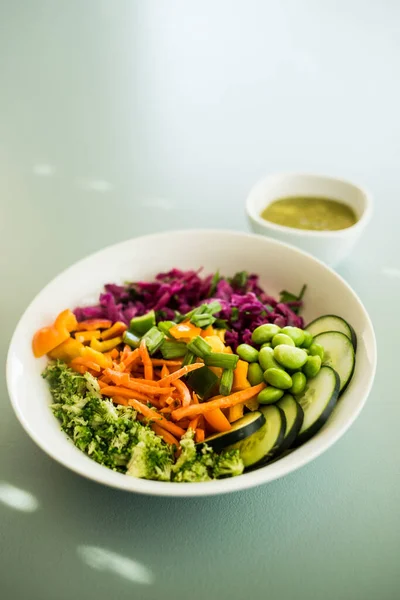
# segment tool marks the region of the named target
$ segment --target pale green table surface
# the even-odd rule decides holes
[[[247,229],[242,206],[250,186],[265,173],[282,170],[318,171],[355,179],[370,188],[377,202],[374,218],[359,246],[339,270],[361,297],[370,313],[378,336],[379,364],[374,387],[365,409],[351,430],[320,459],[282,480],[249,491],[216,498],[177,500],[138,496],[102,487],[65,470],[40,451],[22,430],[11,409],[3,377],[1,382],[0,595],[5,600],[133,599],[286,600],[395,600],[400,597],[400,406],[398,369],[400,266],[399,222],[400,90],[399,2],[290,0],[273,1],[97,0],[4,0],[0,4],[0,194],[1,354],[3,362],[14,325],[33,296],[59,271],[90,252],[117,241],[149,232],[197,226]]]

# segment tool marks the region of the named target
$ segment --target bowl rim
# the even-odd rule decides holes
[[[36,294],[19,319],[11,339],[7,355],[6,368],[7,388],[13,409],[24,430],[43,451],[57,462],[72,471],[90,480],[115,488],[131,492],[162,497],[194,497],[218,495],[251,488],[262,484],[271,482],[299,469],[312,461],[334,445],[350,427],[359,415],[366,402],[372,387],[376,370],[377,356],[376,338],[373,326],[367,311],[356,293],[342,277],[322,261],[310,254],[290,244],[253,233],[224,229],[198,229],[180,229],[134,237],[105,247],[92,253],[73,263],[53,278]],[[13,356],[19,332],[24,329],[24,323],[33,307],[46,294],[49,287],[54,285],[67,273],[79,265],[118,247],[122,249],[139,240],[151,240],[155,238],[195,234],[222,235],[234,238],[256,238],[278,247],[285,247],[321,265],[345,286],[357,302],[365,320],[365,329],[369,331],[372,343],[369,353],[372,367],[364,381],[364,392],[362,400],[354,409],[347,421],[340,427],[330,432],[330,436],[316,444],[310,444],[314,438],[305,443],[302,447],[309,445],[310,451],[302,457],[298,456],[297,463],[293,465],[291,459],[292,453],[275,462],[237,477],[198,483],[184,483],[164,482],[127,477],[93,461],[83,452],[82,457],[92,462],[90,468],[86,467],[87,463],[83,460],[72,461],[52,449],[31,427],[19,405],[13,383]],[[60,435],[66,436],[60,429]]]
[[[257,181],[250,190],[246,198],[246,211],[249,217],[259,225],[265,229],[302,238],[306,237],[319,238],[339,238],[345,235],[351,235],[356,233],[367,225],[372,215],[373,209],[373,202],[371,193],[365,187],[347,179],[318,173],[289,171],[287,172],[278,172],[267,175]],[[254,199],[255,193],[265,186],[269,180],[275,177],[303,177],[319,179],[323,179],[327,181],[338,182],[357,189],[361,192],[364,200],[364,206],[362,216],[352,225],[344,229],[334,230],[317,230],[300,229],[277,224],[262,218],[254,206]]]

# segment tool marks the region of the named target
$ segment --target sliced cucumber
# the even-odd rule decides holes
[[[303,393],[296,398],[304,412],[304,419],[299,433],[294,443],[295,446],[299,446],[310,438],[321,429],[331,414],[336,404],[339,395],[340,383],[339,377],[335,370],[328,366],[323,366],[316,377],[309,380]]]
[[[334,331],[342,333],[348,337],[351,340],[355,351],[357,346],[357,337],[353,327],[342,318],[335,315],[325,315],[318,318],[311,322],[306,328],[312,335],[314,337],[322,333],[330,331]]]
[[[340,391],[342,392],[348,384],[352,376],[355,365],[355,353],[353,345],[347,336],[340,332],[332,331],[331,332],[321,333],[314,338],[314,342],[320,344],[324,349],[324,354],[323,365],[331,367],[336,371],[340,378]]]
[[[265,424],[265,417],[260,411],[254,411],[245,415],[232,424],[232,427],[229,431],[212,435],[205,439],[205,443],[212,447],[215,451],[219,451],[227,446],[243,440],[258,431]]]
[[[241,457],[246,468],[265,465],[264,464],[274,457],[279,450],[283,441],[286,427],[286,421],[284,412],[275,405],[269,405],[259,409],[265,418],[265,423],[260,429],[249,437],[231,446],[230,449],[239,449]]]
[[[303,423],[304,417],[304,411],[300,405],[291,394],[285,394],[277,404],[278,407],[284,412],[286,420],[286,426],[283,443],[280,447],[280,452],[289,449],[295,441],[299,433]]]

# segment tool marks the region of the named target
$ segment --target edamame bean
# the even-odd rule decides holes
[[[292,379],[288,373],[280,368],[269,368],[264,373],[264,378],[266,382],[275,387],[282,390],[288,390],[292,385]]]
[[[312,355],[314,356],[308,356],[307,361],[303,367],[303,371],[307,379],[315,377],[319,372],[321,368],[321,364],[322,362],[320,356],[316,355]]]
[[[261,404],[271,404],[276,402],[284,395],[284,391],[280,389],[275,388],[270,386],[260,392],[257,397],[257,401]]]
[[[301,368],[306,362],[308,357],[306,352],[304,350],[288,345],[282,344],[275,347],[274,352],[274,357],[279,364],[288,369],[296,370]]]
[[[274,350],[270,347],[265,347],[260,350],[258,358],[259,363],[263,371],[265,371],[270,368],[283,368],[279,364],[274,357]]]
[[[253,347],[248,344],[240,344],[237,348],[236,352],[242,360],[243,360],[249,363],[252,363],[257,361],[259,352]]]
[[[311,346],[313,339],[313,337],[309,331],[305,330],[303,330],[304,335],[305,337],[303,342],[302,345],[303,348],[308,348]]]
[[[265,324],[258,327],[253,331],[252,336],[252,341],[257,344],[262,344],[269,341],[280,331],[280,327],[274,324]]]
[[[300,328],[291,326],[287,326],[282,329],[282,333],[287,335],[292,338],[296,346],[300,347],[303,343],[305,338],[304,332]]]
[[[310,355],[316,356],[320,356],[322,362],[324,358],[324,347],[317,343],[313,343],[310,347],[309,349]]]
[[[271,342],[264,342],[266,343],[262,344],[260,349],[264,349],[262,348],[267,347],[271,348],[272,346]]]
[[[247,378],[251,386],[254,386],[264,382],[263,370],[257,362],[249,364]]]
[[[290,389],[290,393],[294,395],[298,395],[302,393],[304,391],[306,384],[306,376],[301,372],[295,372],[292,376],[292,386]]]
[[[279,345],[283,344],[293,346],[295,346],[295,343],[292,338],[287,335],[282,333],[278,333],[273,337],[272,342],[272,347],[274,348]]]

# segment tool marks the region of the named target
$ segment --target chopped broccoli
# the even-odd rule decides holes
[[[171,446],[167,444],[147,426],[136,420],[136,412],[130,407],[119,405],[115,406],[111,400],[102,398],[97,380],[89,374],[81,375],[73,371],[63,361],[56,361],[48,366],[42,375],[49,383],[54,402],[51,407],[55,416],[59,419],[62,428],[80,450],[84,451],[95,461],[114,470],[131,476],[162,481],[187,482],[209,481],[213,479],[238,475],[243,472],[243,464],[237,451],[226,451],[219,455],[204,443],[200,450],[194,441],[194,432],[190,429],[182,438],[180,444],[180,454],[176,460]]]
[[[148,479],[152,479],[164,481],[169,481],[171,477],[171,468],[173,461],[173,455],[171,450],[152,430],[142,426],[138,433],[138,442],[133,449],[132,455],[127,467],[127,475]]]
[[[240,457],[239,450],[227,450],[216,456],[215,459],[213,469],[213,474],[214,478],[222,478],[235,476],[243,474],[244,466],[242,459]]]

